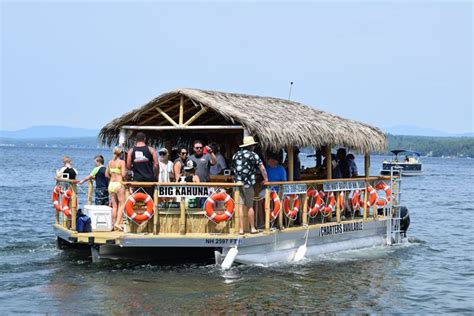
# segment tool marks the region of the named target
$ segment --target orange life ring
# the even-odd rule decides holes
[[[360,190],[356,190],[353,194],[352,199],[352,206],[354,211],[359,210],[362,208],[363,203],[361,198],[361,194]]]
[[[376,190],[383,190],[385,193],[385,198],[380,199],[377,201],[377,205],[382,207],[388,204],[389,201],[390,203],[391,195],[391,190],[389,186],[385,183],[384,182],[380,182],[375,186]]]
[[[340,210],[343,210],[345,205],[345,197],[344,192],[341,191],[339,195],[339,199],[338,204]]]
[[[206,199],[204,206],[208,219],[213,221],[217,223],[223,222],[229,220],[233,216],[234,208],[234,202],[230,196],[225,192],[216,192]],[[214,210],[215,201],[216,202],[220,201],[225,202],[224,203],[226,210],[223,214],[217,214]]]
[[[334,192],[328,192],[330,193],[321,192],[323,195],[321,197],[327,196],[328,198],[327,205],[326,207],[323,203],[321,210],[324,215],[328,215],[332,213],[334,211],[334,207],[336,204],[336,200],[334,197]]]
[[[129,196],[126,202],[125,207],[126,213],[128,217],[138,223],[146,221],[152,217],[154,213],[154,203],[152,198],[147,194],[142,192],[138,192]],[[146,205],[146,211],[142,214],[137,214],[133,208],[136,202],[144,202]]]
[[[370,185],[368,185],[366,195],[367,193],[369,194],[369,198],[367,202],[367,206],[370,207],[376,203],[377,196],[376,194],[376,190]]]
[[[61,191],[61,187],[59,186],[55,186],[52,193],[52,199],[53,205],[56,210],[56,212],[60,212],[61,210],[61,206],[59,202],[59,198]]]
[[[299,211],[300,203],[299,198],[298,200],[297,195],[293,194],[289,195],[286,195],[283,202],[284,208],[285,213],[288,218],[293,220],[297,218],[296,217]],[[294,200],[293,209],[290,209],[290,199],[292,199]]]
[[[279,214],[281,207],[281,203],[278,195],[275,191],[271,191],[270,196],[273,202],[274,203],[272,212],[270,212],[271,220],[273,220],[277,218]]]
[[[322,199],[320,196],[320,195],[317,190],[313,188],[309,188],[306,193],[308,198],[316,198],[313,206],[309,205],[309,211],[308,213],[310,217],[315,217],[320,209],[321,209],[322,203]]]
[[[71,199],[73,193],[72,189],[68,189],[64,194],[62,200],[62,210],[65,216],[70,217],[72,216],[71,208],[69,205],[69,203]]]

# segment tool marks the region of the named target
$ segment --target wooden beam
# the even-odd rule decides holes
[[[264,203],[265,213],[265,233],[269,233],[270,231],[270,198],[271,188],[267,186],[265,190],[265,199]]]
[[[332,179],[332,160],[331,149],[330,145],[326,145],[325,151],[326,159],[326,166],[325,164],[326,172],[327,176],[325,177],[328,179]]]
[[[140,122],[142,124],[148,123],[149,122],[155,118],[162,115],[160,114],[162,113],[157,113],[153,115],[149,117],[148,117]],[[161,109],[165,112],[171,111],[181,105],[179,104],[181,103],[177,103],[165,109]],[[159,107],[155,108],[156,109]]]
[[[122,126],[122,128],[130,130],[174,130],[178,129],[185,130],[243,130],[243,126],[235,125],[211,125],[205,126],[201,125],[189,126],[178,126],[180,125],[172,126],[139,126],[125,125],[127,126]]]
[[[178,127],[178,124],[166,113],[160,108],[156,108],[157,111],[170,122],[173,126]]]
[[[294,157],[293,146],[289,146],[287,147],[288,171],[288,179],[289,181],[293,181],[294,179]]]
[[[185,96],[181,95],[180,100],[179,118],[179,124],[181,125],[183,124],[184,110],[184,97]]]
[[[183,124],[186,126],[188,126],[202,115],[208,111],[208,108],[203,108],[200,110],[190,118]]]
[[[365,174],[365,175],[363,176],[368,177],[370,173],[370,156],[369,154],[365,154],[364,158]]]

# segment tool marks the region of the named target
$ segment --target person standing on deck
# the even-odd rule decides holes
[[[95,179],[96,185],[94,190],[95,200],[95,205],[109,205],[109,194],[107,189],[109,182],[108,178],[106,176],[106,168],[104,165],[104,157],[101,155],[97,155],[95,157],[95,161],[96,167],[91,171],[92,172],[78,183],[82,184],[91,179]]]
[[[56,177],[59,178],[66,179],[75,180],[77,175],[77,171],[76,169],[72,167],[72,159],[68,156],[66,154],[63,158],[63,164],[64,166],[56,171]]]
[[[213,175],[217,175],[222,174],[223,170],[227,168],[227,164],[225,159],[222,153],[223,146],[220,146],[215,143],[213,143],[209,145],[209,146],[215,154],[216,156],[216,164],[211,166],[210,169],[210,174]]]
[[[174,168],[175,181],[177,182],[181,181],[181,178],[184,174],[183,169],[186,164],[188,160],[188,152],[185,146],[180,146],[178,149],[178,158],[174,160],[174,165],[173,170]]]
[[[134,147],[129,150],[127,157],[127,168],[133,170],[133,181],[140,182],[155,182],[157,178],[159,169],[157,153],[154,148],[146,145],[146,135],[142,132],[138,132],[136,136],[136,142]],[[149,186],[142,188],[147,194],[153,197],[154,190],[154,186]]]
[[[161,148],[158,153],[159,157],[159,173],[158,182],[171,182],[171,179],[175,180],[174,179],[173,164],[168,158],[168,150],[165,148]]]
[[[243,188],[240,188],[242,197],[244,204],[248,209],[248,217],[251,228],[251,233],[257,233],[255,226],[255,216],[253,206],[254,194],[255,196],[254,187],[256,180],[256,169],[259,168],[263,177],[264,182],[268,182],[268,176],[262,161],[260,157],[253,151],[257,142],[255,142],[252,136],[246,136],[243,140],[243,144],[239,146],[241,149],[233,155],[232,162],[232,168],[234,171],[234,181],[243,183]],[[243,224],[244,226],[243,219],[244,219],[243,212],[240,212],[240,224],[239,233],[244,234]]]
[[[189,160],[195,161],[196,167],[196,172],[201,182],[209,182],[210,176],[210,166],[216,164],[217,159],[215,154],[212,149],[208,146],[206,146],[207,152],[206,154],[203,154],[203,142],[199,140],[195,140],[193,146],[194,154],[189,157]]]

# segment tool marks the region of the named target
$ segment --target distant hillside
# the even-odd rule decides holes
[[[98,130],[80,128],[76,128],[60,126],[34,126],[28,128],[15,131],[0,131],[0,137],[7,138],[29,139],[48,138],[66,138],[89,137],[96,137],[98,134]]]
[[[386,127],[382,129],[385,133],[393,135],[419,136],[443,137],[474,137],[474,133],[467,133],[457,134],[449,133],[436,129],[426,128],[410,125],[395,125],[397,126]]]
[[[393,135],[388,134],[387,137],[389,150],[400,149],[408,149],[420,152],[424,156],[443,157],[469,157],[474,158],[474,137],[437,137],[415,136]]]
[[[474,158],[474,137],[437,137],[415,136],[393,135],[388,134],[387,137],[389,151],[395,149],[406,149],[418,151],[424,156],[443,157],[469,157]],[[102,147],[97,142],[97,137],[66,138],[38,138],[30,139],[10,138],[0,137],[0,146],[6,147],[10,147],[14,146],[18,147],[69,148],[93,148]],[[313,149],[302,149],[302,152],[312,153]]]

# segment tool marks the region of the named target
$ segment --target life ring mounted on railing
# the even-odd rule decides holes
[[[298,195],[294,194],[289,194],[284,197],[283,204],[284,211],[286,216],[291,220],[295,220],[299,212],[300,204],[300,200],[298,199]],[[290,208],[290,203],[292,199],[293,200],[293,204]]]
[[[383,190],[385,193],[385,197],[377,201],[377,205],[382,207],[387,205],[390,201],[391,197],[391,190],[389,186],[384,182],[380,181],[375,187],[376,190]]]
[[[224,191],[216,192],[211,195],[211,196],[207,198],[204,204],[204,208],[208,219],[216,223],[227,221],[233,216],[235,204],[231,196]],[[214,208],[216,202],[224,202],[225,210],[224,214],[217,214]]]
[[[125,205],[125,209],[127,216],[135,222],[140,223],[149,220],[153,216],[154,212],[154,203],[152,198],[148,194],[141,192],[136,192],[128,197]],[[142,214],[137,214],[134,209],[135,202],[144,202],[146,206],[146,211]]]
[[[271,191],[270,194],[270,198],[273,202],[273,209],[270,213],[270,220],[272,221],[277,218],[280,212],[281,208],[281,202],[278,195],[275,191]]]
[[[61,212],[61,206],[59,202],[59,200],[61,192],[61,187],[57,185],[58,186],[55,186],[52,192],[52,199],[53,205],[56,210],[57,213]]]
[[[62,210],[65,216],[67,217],[71,217],[72,214],[70,205],[69,204],[71,200],[72,194],[73,196],[73,191],[72,189],[68,189],[64,194],[62,200]]]

